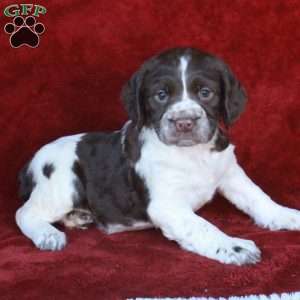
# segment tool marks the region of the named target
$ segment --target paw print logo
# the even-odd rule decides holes
[[[13,48],[17,48],[23,45],[28,46],[32,48],[36,48],[39,44],[40,40],[40,36],[45,30],[45,26],[41,23],[37,23],[35,18],[33,16],[29,16],[24,19],[21,15],[14,18],[12,23],[7,23],[4,27],[5,32],[10,35],[10,43]]]

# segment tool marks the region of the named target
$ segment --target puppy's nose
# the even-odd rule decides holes
[[[189,118],[190,119],[181,119],[175,120],[175,125],[177,133],[178,132],[188,132],[192,131],[193,128],[195,124],[195,122],[194,120]]]

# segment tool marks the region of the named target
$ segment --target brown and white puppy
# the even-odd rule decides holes
[[[244,109],[246,101],[245,91],[226,64],[212,55],[190,48],[178,48],[167,51],[148,60],[132,77],[122,90],[122,97],[130,119],[120,131],[109,133],[89,133],[61,138],[41,148],[24,168],[20,175],[21,195],[26,202],[16,213],[16,221],[22,231],[41,250],[61,250],[66,244],[66,235],[51,224],[62,221],[67,226],[83,228],[94,222],[107,233],[156,227],[169,239],[177,241],[182,248],[219,261],[239,265],[259,262],[261,252],[252,241],[231,237],[194,213],[212,198],[217,190],[240,209],[251,216],[258,225],[274,230],[281,229],[300,230],[300,212],[277,204],[249,179],[237,162],[234,152],[234,148],[221,128],[221,124],[230,125],[237,119]]]

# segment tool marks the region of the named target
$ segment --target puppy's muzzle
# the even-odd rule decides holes
[[[168,109],[161,119],[160,126],[158,133],[161,140],[165,143],[169,145],[174,144],[178,146],[191,146],[200,143],[207,143],[212,136],[214,129],[211,125],[205,112],[203,108],[198,104],[190,100],[177,103]]]

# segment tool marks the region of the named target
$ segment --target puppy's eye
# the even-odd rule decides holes
[[[163,102],[167,100],[168,96],[168,94],[166,90],[159,90],[157,94],[155,95],[155,99],[160,102]]]
[[[204,87],[200,89],[199,93],[199,97],[204,100],[210,100],[212,98],[214,94],[212,90],[211,91],[208,87]]]

